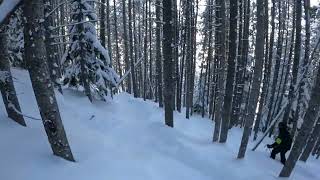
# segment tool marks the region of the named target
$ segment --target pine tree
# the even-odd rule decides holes
[[[64,83],[71,87],[84,87],[85,93],[92,102],[93,98],[104,100],[108,94],[109,88],[116,85],[119,80],[117,75],[110,64],[109,52],[103,47],[97,38],[97,35],[95,27],[93,23],[97,21],[97,17],[93,10],[91,5],[87,2],[83,2],[79,0],[73,0],[72,3],[71,25],[69,30],[70,38],[70,45],[63,57],[62,61],[64,65],[65,76]]]

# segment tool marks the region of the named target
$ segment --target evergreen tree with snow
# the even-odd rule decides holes
[[[25,67],[25,63],[23,61],[24,46],[23,27],[24,29],[22,14],[22,8],[18,8],[11,17],[8,24],[8,29],[7,31],[9,40],[8,43],[8,51],[11,64],[16,67]]]
[[[105,100],[105,96],[107,96],[110,88],[116,85],[119,80],[118,76],[111,66],[108,50],[103,47],[97,38],[97,34],[94,23],[98,21],[98,18],[91,4],[88,1],[74,0],[71,3],[71,21],[69,25],[70,45],[66,51],[62,59],[62,63],[64,67],[64,84],[68,87],[77,87],[78,91],[84,89],[85,93],[91,101],[95,99]]]

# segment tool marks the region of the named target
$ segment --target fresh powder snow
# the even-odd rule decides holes
[[[125,93],[115,95],[112,101],[91,103],[81,92],[66,90],[63,96],[57,92],[57,98],[63,121],[76,162],[72,163],[52,155],[42,123],[38,120],[40,116],[38,110],[27,71],[12,69],[18,96],[23,114],[33,117],[35,119],[25,118],[29,127],[21,127],[8,119],[2,101],[0,105],[0,157],[1,161],[0,174],[0,180],[128,180],[238,180],[266,180],[279,179],[277,176],[283,167],[278,156],[276,160],[269,159],[270,152],[263,146],[273,141],[267,138],[255,152],[249,151],[245,159],[237,160],[236,157],[242,133],[241,129],[235,128],[231,129],[229,139],[226,144],[212,143],[213,124],[211,120],[195,115],[188,120],[184,118],[184,114],[175,113],[175,128],[169,128],[163,124],[163,112],[156,103],[149,101],[145,102],[141,99],[136,99]],[[292,180],[315,180],[320,179],[320,165],[312,156],[307,164],[299,162],[290,178]],[[251,142],[248,148],[252,147],[255,142]]]

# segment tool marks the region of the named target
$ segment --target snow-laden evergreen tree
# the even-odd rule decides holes
[[[70,87],[77,87],[78,90],[83,90],[90,100],[97,99],[104,100],[111,88],[116,85],[119,80],[118,76],[111,66],[109,54],[108,50],[103,47],[97,38],[97,34],[94,23],[98,21],[98,17],[95,13],[93,8],[88,1],[74,0],[71,3],[71,20],[69,28],[70,40],[70,45],[62,57],[62,61],[64,68],[64,84]]]
[[[21,9],[17,9],[11,17],[8,24],[8,31],[7,29],[8,37],[8,50],[10,61],[13,66],[23,67],[25,66],[23,62],[24,44],[23,30],[24,26],[23,27],[22,11]]]

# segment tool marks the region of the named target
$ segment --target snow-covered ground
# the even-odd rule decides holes
[[[6,117],[5,111],[1,98],[0,105],[0,180],[107,180],[211,180],[275,180],[282,167],[278,157],[276,161],[270,159],[268,150],[264,148],[264,144],[255,152],[249,150],[243,160],[236,159],[242,133],[242,129],[232,128],[227,144],[211,143],[213,125],[212,121],[194,115],[190,120],[184,119],[184,114],[175,113],[175,128],[165,127],[163,117],[163,110],[157,107],[155,103],[134,98],[127,94],[123,93],[115,96],[113,100],[106,103],[100,102],[90,104],[86,97],[78,93],[66,90],[64,96],[57,94],[60,109],[68,138],[77,162],[73,163],[63,160],[52,155],[41,121],[26,119],[28,128],[21,127]],[[13,69],[17,91],[22,108],[23,113],[39,118],[39,113],[37,109],[28,74],[24,71]],[[290,179],[299,180],[315,180],[320,179],[320,162],[312,158],[306,164],[299,162]],[[264,143],[272,141],[268,139]],[[253,144],[249,144],[250,149]]]

